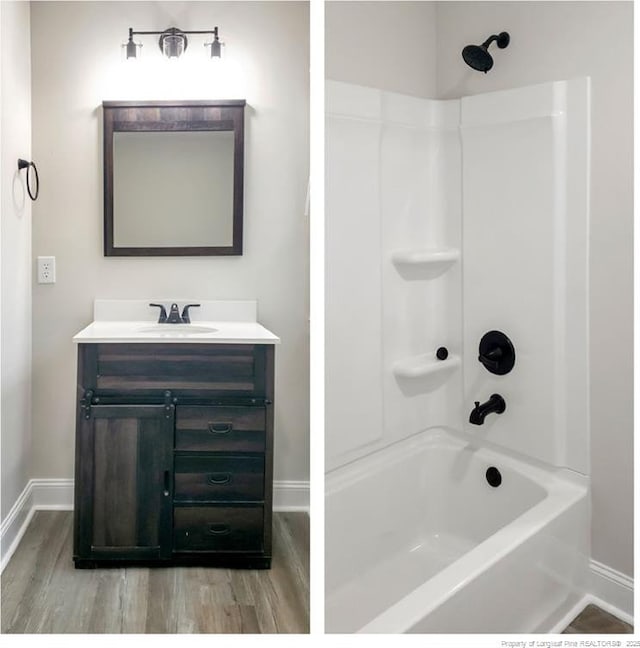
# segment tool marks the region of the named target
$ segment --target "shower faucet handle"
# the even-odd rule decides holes
[[[514,368],[516,355],[514,346],[510,339],[501,331],[493,330],[483,334],[480,342],[478,359],[487,371],[497,375],[504,375],[510,372]]]
[[[500,347],[496,347],[489,351],[479,355],[478,360],[488,369],[492,371],[498,370],[500,366],[500,360],[502,359],[503,355],[502,349]]]

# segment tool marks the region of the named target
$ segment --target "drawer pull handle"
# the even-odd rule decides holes
[[[218,474],[213,474],[209,475],[207,480],[209,484],[214,485],[222,485],[227,484],[231,482],[231,473],[220,473]]]
[[[208,422],[208,428],[209,432],[213,434],[228,434],[232,429],[232,423],[222,423]]]
[[[213,524],[209,526],[209,533],[213,535],[219,536],[226,535],[230,534],[231,530],[228,524]]]

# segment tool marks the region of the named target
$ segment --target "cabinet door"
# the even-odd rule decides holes
[[[84,559],[150,559],[171,557],[172,515],[174,410],[161,406],[136,405],[132,406],[92,406],[88,419],[82,412],[79,418],[77,467],[76,476],[76,557]]]

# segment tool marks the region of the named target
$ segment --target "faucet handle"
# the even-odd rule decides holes
[[[505,334],[500,331],[493,330],[484,334],[480,342],[478,359],[488,371],[497,375],[503,375],[509,373],[515,365],[515,350],[513,344]]]
[[[186,323],[191,323],[191,322],[189,314],[189,309],[193,307],[199,307],[202,305],[198,304],[188,304],[184,306],[181,317],[183,322]]]
[[[165,308],[164,305],[160,304],[150,303],[149,306],[152,307],[157,307],[160,309],[159,320],[158,318],[158,323],[165,323],[167,320],[167,313]]]

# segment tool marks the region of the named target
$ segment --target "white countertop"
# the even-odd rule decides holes
[[[147,300],[96,300],[94,307],[95,320],[72,338],[75,343],[174,343],[243,344],[278,344],[280,339],[254,319],[256,311],[255,302],[202,302],[201,312],[216,319],[199,320],[196,308],[191,311],[192,324],[157,324],[157,309],[149,308]],[[127,319],[128,314],[134,315],[136,319]],[[158,300],[162,303],[170,304],[167,300]],[[238,321],[231,319],[237,317]]]
[[[147,321],[95,321],[72,337],[75,343],[156,343],[160,342],[183,343],[213,343],[220,344],[224,343],[249,344],[278,344],[280,339],[263,326],[255,322],[198,322],[193,324],[194,328],[205,327],[216,329],[212,332],[205,332],[189,333],[186,325],[161,324],[157,326],[157,331],[149,330],[156,327],[155,322]]]

